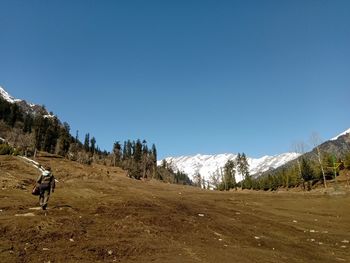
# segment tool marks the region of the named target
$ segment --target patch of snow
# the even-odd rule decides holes
[[[43,118],[53,118],[56,116],[54,115],[46,114],[48,115],[43,115]]]
[[[28,106],[29,106],[29,108],[35,112],[34,108],[38,106],[38,105],[31,103],[27,103],[25,100],[17,99],[10,95],[5,89],[0,86],[0,97],[4,98],[4,99],[10,103],[21,103],[22,105],[24,104]],[[49,115],[47,116],[51,116],[53,115]],[[27,112],[28,114],[28,111]]]
[[[339,137],[347,134],[350,133],[350,128],[345,131],[341,133],[335,137],[334,137],[329,140],[333,141],[338,139]]]

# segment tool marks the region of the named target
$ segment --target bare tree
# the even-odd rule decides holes
[[[216,191],[219,187],[221,175],[219,170],[218,168],[215,172],[210,175],[210,180],[211,186],[212,184],[215,188]]]
[[[30,134],[26,133],[28,134],[23,134],[23,135],[19,137],[18,141],[18,145],[23,152],[25,156],[28,156],[28,150],[33,150],[34,148],[34,134]]]
[[[303,155],[305,152],[306,144],[302,141],[297,141],[299,142],[294,142],[292,145],[293,151],[299,154],[299,155]],[[296,160],[297,162],[299,174],[299,176],[303,181],[302,180],[303,186],[304,191],[305,189],[305,183],[303,179],[302,178],[302,174],[300,158],[298,157]]]
[[[193,177],[193,181],[194,185],[201,188],[202,186],[202,178],[199,172],[197,171]]]
[[[322,160],[321,152],[319,146],[321,144],[321,140],[319,134],[315,132],[314,131],[311,135],[310,140],[311,144],[315,147],[316,151],[317,158],[320,166],[323,178],[324,187],[327,188],[326,179],[323,165]]]

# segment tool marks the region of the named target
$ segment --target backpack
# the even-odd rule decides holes
[[[52,174],[50,172],[46,171],[44,171],[41,178],[40,189],[41,191],[48,190],[50,189],[51,185],[52,178]]]

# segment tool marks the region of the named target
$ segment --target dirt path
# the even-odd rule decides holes
[[[124,173],[119,169],[97,166],[89,167],[59,159],[39,159],[40,164],[50,164],[59,181],[56,192],[52,195],[47,213],[34,209],[37,205],[37,198],[30,194],[31,186],[39,171],[13,157],[0,157],[0,262],[204,262],[350,262],[350,198],[349,194],[335,195],[326,195],[295,193],[225,193],[201,190],[189,187],[152,182],[135,181],[125,177]]]

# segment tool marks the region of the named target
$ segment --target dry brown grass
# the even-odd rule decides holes
[[[348,262],[350,258],[350,244],[345,242],[350,239],[350,198],[348,193],[331,195],[319,193],[267,193],[259,192],[239,193],[231,192],[227,193],[202,190],[191,187],[166,184],[154,181],[137,181],[127,178],[123,170],[98,165],[87,166],[61,159],[48,157],[42,157],[39,162],[52,167],[55,175],[59,181],[56,192],[52,195],[47,213],[29,208],[37,206],[37,198],[30,194],[32,184],[38,173],[34,168],[16,157],[0,156],[0,244],[0,262],[208,262]],[[31,212],[35,216],[14,216]]]

